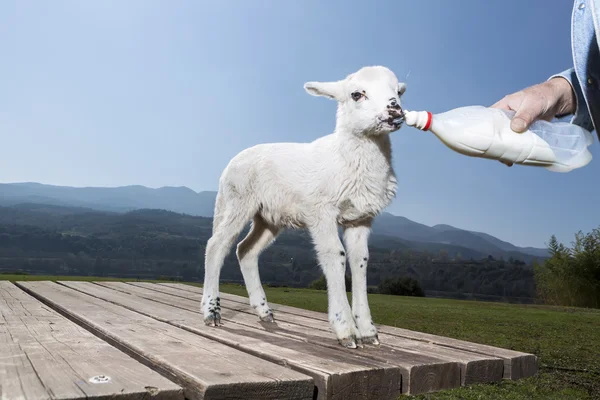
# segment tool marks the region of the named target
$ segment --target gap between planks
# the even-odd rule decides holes
[[[308,343],[305,333],[298,334],[297,330],[303,328],[290,324],[286,324],[287,336],[273,328],[286,323],[258,323],[256,318],[243,313],[237,314],[235,318],[236,323],[244,315],[247,319],[245,324],[231,323],[217,329],[205,326],[199,313],[161,302],[154,302],[161,293],[153,292],[154,296],[139,297],[135,294],[122,292],[126,289],[136,289],[129,285],[119,286],[116,282],[104,284],[94,284],[83,282],[63,282],[61,283],[101,298],[118,303],[181,327],[232,345],[251,353],[273,361],[286,357],[285,363],[294,368],[313,368],[305,372],[314,374],[316,369],[322,369],[333,360],[342,361],[363,375],[374,374],[369,370],[384,368],[390,373],[402,374],[402,392],[415,394],[436,391],[460,386],[460,365],[456,362],[421,354],[411,351],[396,349],[393,354],[382,352],[375,358],[341,348],[335,339],[328,335],[316,336],[312,343]],[[320,374],[327,373],[333,379],[345,379],[348,383],[349,393],[340,398],[348,398],[350,394],[358,398],[389,398],[382,393],[372,393],[373,389],[382,390],[377,384],[368,390],[352,390],[354,386],[364,386],[357,378],[347,379],[347,372],[339,371],[340,365],[330,365]],[[321,375],[314,375],[317,383],[323,384]],[[229,335],[234,332],[241,336],[234,338]],[[396,398],[400,393],[393,396],[390,392],[390,398]],[[263,351],[270,347],[273,351]],[[370,351],[379,352],[374,347]],[[335,380],[331,386],[336,387]],[[322,387],[318,393],[323,393]],[[257,343],[254,339],[260,339]],[[272,345],[277,344],[278,348]]]
[[[502,360],[445,348],[424,343],[400,338],[390,337],[390,344],[379,347],[368,346],[359,350],[352,350],[344,349],[343,351],[369,358],[394,364],[400,364],[403,357],[408,356],[442,360],[446,362],[459,364],[465,373],[462,377],[462,383],[468,383],[491,382],[500,380],[502,375]],[[281,335],[299,339],[309,343],[337,350],[342,349],[329,331],[329,325],[307,318],[308,324],[299,321],[303,317],[296,317],[281,319],[274,324],[270,323],[260,323],[250,307],[245,304],[237,304],[238,308],[223,307],[223,319],[229,322],[235,323],[249,327],[258,327]],[[140,296],[148,300],[155,301],[189,310],[197,313],[200,305],[199,299],[194,300],[177,297],[155,291],[156,286],[136,285],[114,282],[100,282],[96,284]],[[413,368],[415,381],[419,382],[417,368]],[[416,382],[410,391],[418,391]],[[233,310],[235,315],[230,315]]]
[[[151,394],[155,400],[184,400],[183,391],[179,386],[150,369],[56,312],[8,281],[0,281],[0,399],[24,399],[89,400],[110,398],[117,400],[144,400]]]
[[[248,353],[312,376],[317,389],[317,399],[396,399],[401,395],[402,381],[401,373],[397,367],[386,363],[368,360],[337,350],[323,354],[323,350],[299,340],[283,337],[262,330],[236,325],[216,332],[213,328],[204,325],[198,314],[169,305],[154,302],[140,297],[88,282],[60,282],[66,289],[75,290],[84,295],[93,297],[169,324],[204,337],[244,351]],[[441,383],[431,379],[430,385],[434,387]],[[429,368],[435,370],[440,367],[434,362]]]
[[[409,352],[423,356],[437,358],[450,362],[458,362],[461,368],[461,385],[494,382],[501,380],[503,371],[503,360],[496,357],[485,356],[465,351],[444,347],[429,343],[383,334],[378,337],[383,344],[376,347],[366,345],[364,349],[352,350],[347,350],[367,357],[394,363],[394,353],[401,351]],[[334,337],[328,322],[291,314],[279,313],[276,318],[279,323],[287,323],[286,329],[282,329],[276,332],[283,335],[297,337],[308,342],[319,345],[331,342]],[[151,283],[123,283],[113,282],[107,283],[97,282],[97,284],[121,290],[128,290],[132,294],[136,294],[150,300],[172,305],[192,311],[200,310],[200,296],[187,299],[159,292],[160,288]],[[230,322],[237,323],[252,327],[258,325],[258,318],[246,301],[239,302],[231,299],[229,295],[221,294],[223,300],[230,299],[231,303],[225,301],[221,303],[222,310],[237,311],[234,318],[224,314],[223,317]],[[335,342],[330,345],[339,348]],[[268,327],[269,323],[260,325]]]
[[[157,320],[53,282],[16,282],[23,289],[106,341],[183,387],[186,399],[194,400],[209,399],[309,399],[313,398],[314,384],[311,377],[265,361],[225,345]]]
[[[525,378],[535,375],[538,370],[538,358],[532,354],[476,343],[425,333],[385,325],[375,324],[379,332],[390,335],[429,343],[488,356],[497,357],[504,360],[503,378],[514,380]],[[271,308],[279,313],[297,315],[327,322],[327,315],[322,313],[274,303],[270,303]],[[199,295],[202,295],[202,288],[192,285],[180,283],[156,283],[155,285],[177,289]],[[220,297],[227,299],[248,304],[249,298],[221,292]],[[140,282],[131,282],[132,285]],[[278,318],[276,313],[275,318]]]

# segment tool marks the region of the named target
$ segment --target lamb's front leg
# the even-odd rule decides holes
[[[356,348],[356,328],[346,293],[345,286],[346,255],[338,234],[337,225],[323,218],[317,225],[310,228],[310,232],[314,242],[318,260],[325,275],[327,284],[328,302],[328,313],[331,326],[340,344],[345,347],[352,348]]]
[[[368,302],[367,291],[367,279],[366,275],[368,259],[369,255],[368,250],[368,240],[370,232],[370,224],[365,224],[346,228],[344,232],[344,240],[346,247],[352,275],[352,310],[355,322],[358,327],[357,339],[364,344],[379,344],[378,335],[377,330],[373,323]]]

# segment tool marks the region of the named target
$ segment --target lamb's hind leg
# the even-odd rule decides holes
[[[350,348],[356,348],[356,332],[357,330],[347,298],[345,286],[346,255],[338,233],[336,223],[330,221],[325,218],[321,218],[317,224],[309,228],[312,237],[314,242],[319,262],[324,272],[327,284],[328,302],[328,315],[331,326],[339,341],[342,346]]]
[[[230,251],[236,239],[239,235],[250,218],[246,213],[246,208],[241,204],[226,204],[223,211],[215,215],[215,222],[213,228],[213,233],[206,246],[205,263],[205,273],[203,289],[202,306],[204,321],[207,325],[217,326],[220,322],[220,311],[219,282],[220,272],[226,257]]]
[[[368,239],[370,232],[370,223],[363,224],[346,228],[344,232],[344,240],[350,265],[352,276],[352,311],[358,330],[357,339],[364,344],[379,344],[377,330],[373,323],[368,302],[367,291],[367,266],[369,253],[368,252]]]
[[[277,235],[279,230],[275,227],[268,224],[260,215],[255,215],[251,230],[243,241],[238,244],[237,249],[237,255],[249,297],[250,304],[255,310],[259,318],[264,321],[273,322],[273,313],[267,303],[266,296],[262,287],[259,274],[258,259],[261,252],[265,249],[273,242]]]

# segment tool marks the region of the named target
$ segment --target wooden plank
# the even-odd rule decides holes
[[[398,366],[403,374],[403,392],[410,393],[422,393],[432,386],[440,385],[454,388],[460,384],[460,377],[457,371],[459,364],[454,357],[439,356],[446,349],[436,349],[442,351],[433,351],[429,348],[427,354],[423,354],[423,348],[416,350],[409,347],[384,348],[369,347],[361,350],[351,351],[352,354]],[[308,327],[294,324],[293,321],[279,321],[275,324],[266,323],[260,323],[249,307],[242,304],[240,309],[222,308],[222,316],[223,320],[287,337],[298,339],[312,345],[328,347],[322,351],[341,351],[337,341],[331,333]],[[95,282],[99,285],[109,287],[150,300],[174,306],[197,313],[201,304],[197,301],[173,296],[135,285],[117,282]],[[499,359],[496,368],[497,381],[501,376],[502,364]],[[481,365],[477,368],[475,364],[481,360],[477,359],[473,361],[472,371],[481,370]]]
[[[464,350],[479,354],[500,358],[504,360],[503,378],[515,380],[532,376],[536,374],[538,370],[538,360],[535,355],[497,347],[460,340],[427,333],[418,332],[406,329],[384,325],[376,324],[379,332],[398,337],[417,340],[450,348]],[[277,304],[273,303],[269,303],[272,309],[278,313],[275,314],[284,313],[293,314],[324,321],[327,321],[327,316],[321,313],[294,307]],[[178,289],[182,291],[181,295],[186,296],[188,292],[197,295],[202,293],[202,289],[196,286],[178,283],[160,283],[157,285]],[[220,298],[235,301],[248,302],[246,297],[222,293]]]
[[[177,283],[159,282],[161,283],[157,283],[157,285],[174,288],[177,289],[189,292],[198,294],[202,295],[202,287],[181,283]]]
[[[461,364],[461,385],[467,385],[478,383],[496,382],[502,379],[504,361],[498,358],[450,348],[415,340],[398,337],[382,333],[379,339],[385,344],[375,348],[371,347],[365,350],[367,356],[385,361],[394,364],[397,350],[404,350]],[[105,283],[98,282],[98,284],[126,290],[130,293],[139,295],[148,299],[195,311],[200,310],[200,300],[196,299],[188,299],[157,291],[162,287],[152,283],[139,283],[135,282],[125,283]],[[328,322],[291,314],[280,313],[277,320],[292,324],[289,328],[280,333],[285,334],[292,332],[304,334],[303,339],[307,341],[311,338],[318,337],[318,342],[329,341],[334,337]],[[233,321],[254,327],[258,325],[258,320],[253,310],[246,301],[239,302],[234,300],[222,303],[222,310],[228,309],[243,312],[247,315],[242,316],[238,313]],[[196,298],[198,294],[190,294]]]
[[[60,315],[9,282],[0,280],[0,399],[98,399],[102,398],[123,399],[145,399],[150,396],[157,400],[184,400],[183,390],[177,385]]]
[[[195,300],[202,301],[202,288],[190,285],[182,284],[152,283],[154,290],[164,293],[179,297]],[[127,283],[135,286],[144,287],[149,287],[146,285],[140,285],[145,282],[127,282]],[[193,291],[185,289],[185,287],[189,286],[193,288]],[[248,298],[244,298],[247,304],[249,302]]]
[[[209,336],[275,362],[283,362],[293,368],[299,368],[314,377],[322,398],[336,398],[326,392],[328,385],[332,386],[335,394],[336,387],[344,387],[346,391],[341,397],[346,398],[353,396],[364,398],[368,395],[374,398],[395,398],[399,393],[393,394],[389,388],[401,388],[388,384],[383,386],[387,389],[383,393],[381,387],[375,386],[368,390],[367,385],[371,386],[370,382],[361,382],[383,369],[393,377],[402,374],[402,391],[411,393],[435,391],[460,386],[460,369],[458,364],[408,351],[399,351],[394,363],[364,357],[353,351],[340,348],[333,336],[328,335],[325,340],[311,341],[289,329],[290,335],[283,335],[272,330],[277,324],[257,324],[255,318],[248,317],[252,319],[252,326],[228,323],[239,319],[237,315],[233,318],[227,315],[225,326],[216,329],[198,323],[198,310],[176,308],[177,312],[172,310],[173,306],[163,302],[151,304],[148,300],[156,301],[158,292],[134,302],[129,294],[115,292],[108,297],[102,286],[112,287],[118,290],[136,289],[131,286],[114,282],[98,284],[96,289],[77,283],[81,287],[85,287],[86,292],[119,301],[126,301],[138,311],[145,307],[149,313],[157,318],[168,320],[172,323],[203,335]],[[231,337],[232,331],[241,337]],[[69,282],[64,282],[65,286],[74,284]],[[337,380],[345,383],[336,385]],[[353,387],[363,388],[355,391]]]
[[[186,398],[191,400],[204,399],[311,399],[313,392],[313,383],[311,378],[291,370],[262,360],[224,345],[108,302],[104,301],[52,282],[17,282],[25,290],[102,338],[182,386]]]
[[[400,371],[395,367],[384,363],[366,360],[339,350],[323,354],[323,350],[301,341],[283,337],[267,332],[232,324],[217,329],[204,325],[197,313],[152,301],[87,282],[60,282],[67,286],[112,303],[117,304],[140,313],[230,346],[262,358],[288,367],[313,377],[318,392],[317,397],[321,399],[342,399],[367,398],[396,399],[401,393],[402,384]]]
[[[84,282],[63,282],[63,284],[84,291],[89,294],[124,306],[141,313],[172,324],[203,336],[209,337],[267,360],[290,367],[313,377],[317,388],[317,398],[322,399],[384,398],[395,399],[401,394],[402,384],[402,375],[397,367],[381,362],[367,360],[348,353],[338,348],[324,354],[324,349],[293,338],[285,337],[261,329],[249,328],[235,324],[230,324],[217,328],[206,326],[198,316],[198,311],[194,312],[114,290],[110,288]]]

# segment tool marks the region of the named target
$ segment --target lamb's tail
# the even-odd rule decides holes
[[[223,172],[219,180],[219,187],[215,201],[213,225],[213,233],[219,230],[222,224],[228,224],[232,217],[236,219],[238,215],[250,218],[257,212],[258,208],[252,192],[252,174],[246,169],[244,162],[240,167],[240,154],[229,163]]]

